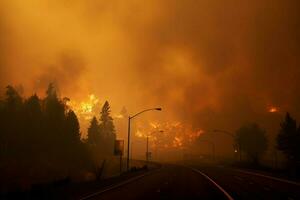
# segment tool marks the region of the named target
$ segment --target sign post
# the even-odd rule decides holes
[[[122,172],[122,158],[124,150],[124,140],[115,140],[114,153],[116,156],[120,156],[120,175]]]

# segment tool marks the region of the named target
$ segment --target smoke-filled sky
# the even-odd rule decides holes
[[[110,100],[113,110],[119,111],[124,105],[131,114],[144,108],[162,106],[164,111],[152,115],[163,121],[180,121],[196,129],[208,130],[219,128],[233,131],[244,123],[256,121],[260,123],[267,121],[277,129],[279,124],[272,124],[273,116],[267,110],[273,106],[278,108],[280,114],[289,111],[300,120],[300,16],[298,0],[226,0],[153,0],[149,1],[131,0],[113,0],[107,1],[93,0],[1,0],[0,5],[0,85],[2,90],[7,84],[23,85],[26,96],[35,92],[42,93],[49,82],[56,82],[62,95],[79,101],[94,93],[101,101]]]

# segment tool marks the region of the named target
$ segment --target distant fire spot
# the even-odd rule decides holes
[[[273,113],[275,113],[279,111],[280,110],[276,107],[270,107],[268,110],[268,112]]]

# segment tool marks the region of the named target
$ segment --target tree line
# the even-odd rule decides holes
[[[287,167],[293,175],[300,175],[298,171],[299,171],[300,167],[300,124],[298,127],[296,120],[292,118],[288,112],[280,125],[280,129],[276,138],[276,144],[275,148],[280,151],[285,155],[287,162]],[[266,131],[257,124],[253,122],[253,124],[244,125],[236,131],[235,138],[235,146],[238,151],[244,152],[249,160],[256,165],[259,164],[259,159],[267,149],[268,145],[268,139],[266,135]]]
[[[288,113],[287,113],[284,120],[280,125],[280,130],[277,139],[277,148],[284,153],[288,161],[288,166],[292,174],[295,175],[300,176],[300,171],[299,173],[300,167],[300,124],[298,127],[296,120],[292,118],[290,114]]]
[[[67,104],[69,98],[60,98],[57,93],[57,90],[54,84],[49,84],[45,97],[41,98],[35,94],[27,98],[22,97],[15,88],[11,86],[7,86],[4,96],[0,100],[0,177],[1,175],[0,187],[9,182],[21,179],[31,182],[36,182],[61,178],[83,170],[92,171],[98,163],[93,156],[93,154],[100,154],[104,156],[112,156],[116,135],[112,117],[110,115],[110,107],[108,102],[106,101],[101,111],[99,123],[95,117],[92,119],[91,126],[88,131],[88,139],[81,140],[80,124],[75,113]],[[96,150],[93,146],[97,146]]]

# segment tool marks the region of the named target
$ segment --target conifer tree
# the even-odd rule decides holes
[[[113,119],[110,114],[111,112],[109,103],[106,101],[103,106],[100,115],[100,132],[103,137],[103,144],[104,150],[107,155],[111,155],[113,154],[114,144],[116,138],[115,127],[113,121]]]
[[[96,117],[93,117],[90,123],[90,125],[88,129],[88,135],[87,140],[88,144],[97,146],[99,142],[100,133],[99,130],[99,125],[97,120]]]

